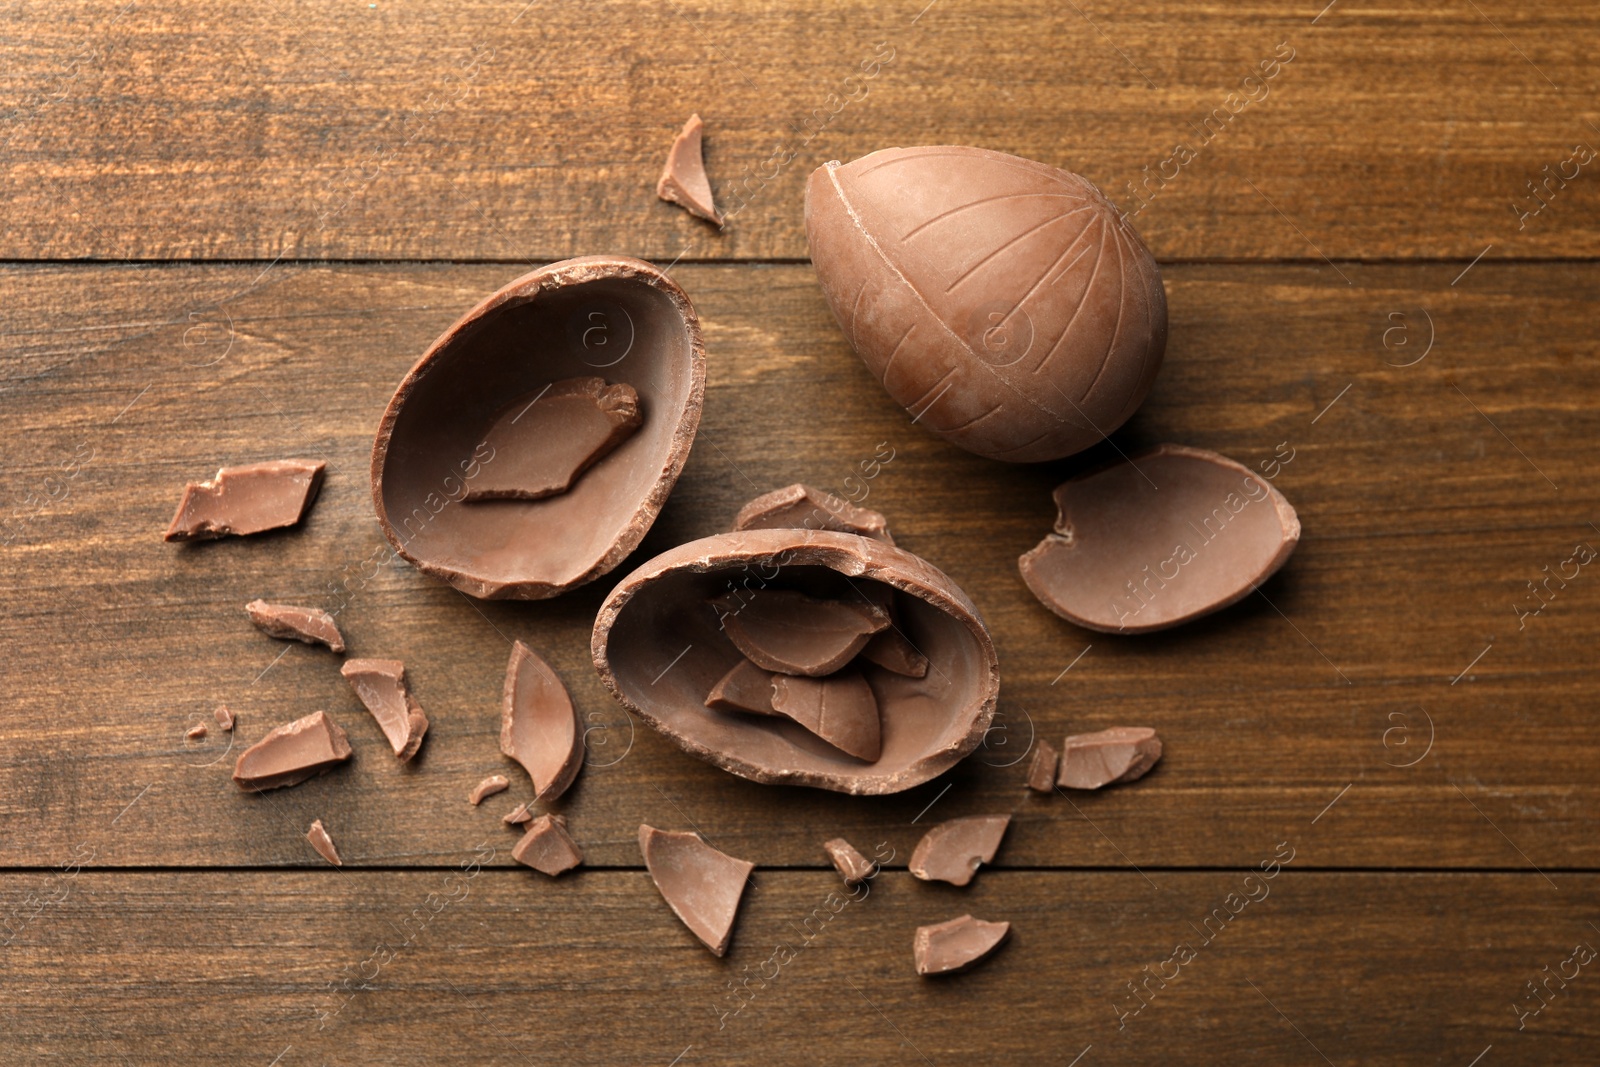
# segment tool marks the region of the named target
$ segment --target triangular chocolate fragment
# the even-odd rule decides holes
[[[258,791],[296,785],[350,758],[352,751],[344,731],[320,710],[295,721],[278,727],[247,749],[237,758],[233,779],[242,789]]]
[[[703,124],[699,114],[692,114],[673,142],[657,186],[657,194],[660,199],[677,204],[692,214],[722,227],[723,219],[715,205],[713,195],[703,162],[702,139]]]
[[[871,688],[859,672],[849,671],[822,678],[799,677],[779,674],[774,676],[772,706],[777,713],[793,720],[823,740],[846,753],[869,762],[876,761],[881,753],[881,726],[879,708]]]
[[[705,843],[697,833],[662,831],[648,825],[640,825],[639,844],[647,867],[659,891],[680,920],[719,957],[725,954],[744,888],[754,864],[727,855]]]
[[[358,697],[377,721],[399,760],[408,761],[416,754],[428,729],[429,721],[407,686],[403,661],[396,660],[369,659],[352,659],[342,664],[341,673],[352,685]]]

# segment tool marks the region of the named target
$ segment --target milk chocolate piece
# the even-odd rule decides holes
[[[724,630],[736,648],[758,666],[774,672],[815,677],[829,674],[844,666],[864,647],[871,635],[889,626],[889,616],[876,605],[860,599],[827,600],[814,598],[792,590],[767,588],[726,595],[713,602]]]
[[[773,677],[772,710],[793,720],[843,752],[868,762],[876,761],[881,753],[881,731],[879,710],[871,688],[858,672],[846,671],[823,678],[801,677],[780,674]]]
[[[506,814],[502,819],[505,824],[514,826],[526,824],[532,821],[535,817],[527,802],[523,802]]]
[[[960,887],[969,884],[980,865],[991,861],[1009,824],[1010,815],[992,815],[959,818],[940,823],[928,831],[915,848],[909,864],[910,873],[922,880],[941,880]]]
[[[345,731],[319,710],[298,720],[278,727],[239,755],[232,778],[242,789],[259,791],[296,785],[349,759],[352,753]]]
[[[806,485],[797,483],[762,495],[750,501],[736,515],[732,530],[792,528],[850,533],[874,538],[891,545],[895,544],[883,515],[875,511],[858,507],[841,498]]]
[[[343,653],[345,649],[344,641],[333,617],[326,612],[311,608],[273,604],[257,599],[246,605],[246,609],[253,623],[264,632],[276,638],[298,640],[308,644],[323,644],[335,653]]]
[[[885,669],[907,677],[920,678],[925,676],[929,668],[929,662],[897,627],[891,627],[873,635],[863,647],[860,654],[862,658]]]
[[[831,161],[810,175],[804,212],[810,253],[825,297],[851,345],[890,394],[920,425],[977,455],[1014,462],[1033,462],[1069,456],[1102,440],[1131,416],[1149,391],[1161,362],[1167,334],[1166,305],[1159,268],[1125,216],[1087,178],[1040,163],[978,148],[941,146],[883,149],[844,165]]]
[[[297,524],[305,516],[320,487],[325,465],[322,461],[282,460],[220,469],[211,481],[188,484],[164,539],[168,542],[213,539],[229,536],[243,536]]]
[[[236,720],[234,713],[224,705],[219,705],[214,711],[214,717],[221,729],[227,732],[233,732]]]
[[[500,743],[502,752],[522,765],[532,779],[537,800],[550,801],[562,795],[575,779],[582,765],[583,732],[568,692],[552,668],[522,642],[515,641],[504,681]]]
[[[704,702],[706,707],[722,711],[738,711],[769,715],[777,714],[772,703],[774,675],[746,659],[740,659],[713,687]]]
[[[823,847],[847,887],[853,888],[872,877],[876,868],[875,864],[868,860],[846,840],[841,837],[825,841]]]
[[[969,969],[995,951],[1010,933],[1009,922],[986,922],[967,914],[943,923],[919,927],[915,934],[913,948],[917,974],[927,976],[953,974]]]
[[[199,723],[189,729],[185,735],[187,739],[194,740],[204,739],[208,733],[208,727],[203,723]]]
[[[1266,479],[1228,458],[1200,449],[1168,444],[1059,485],[1054,494],[1059,514],[1054,531],[1019,560],[1019,569],[1030,590],[1049,610],[1081,626],[1109,633],[1139,633],[1167,628],[1223,608],[1246,596],[1284,564],[1297,546],[1301,528],[1294,509]]]
[[[1154,730],[1149,728],[1115,727],[1093,733],[1068,736],[1063,744],[1058,781],[1062,787],[1081,789],[1098,789],[1105,785],[1133,781],[1145,775],[1162,756],[1162,743]]]
[[[1027,773],[1027,787],[1035,792],[1051,793],[1055,788],[1059,755],[1056,749],[1040,737],[1037,741]]]
[[[428,729],[429,721],[407,685],[403,661],[380,659],[352,659],[342,665],[341,672],[350,682],[357,695],[377,721],[399,760],[408,761],[416,754]]]
[[[332,841],[319,818],[311,824],[305,837],[317,853],[330,863],[336,866],[342,866],[342,862]]]
[[[757,782],[806,785],[860,795],[899,792],[939,775],[977,748],[992,720],[1000,673],[993,645],[977,611],[955,583],[923,559],[873,539],[828,531],[750,530],[717,535],[676,547],[640,566],[613,589],[596,617],[591,649],[602,682],[621,703],[690,754]],[[866,765],[783,717],[710,712],[704,705],[706,695],[741,659],[720,630],[708,602],[745,582],[777,582],[812,598],[837,600],[881,591],[894,596],[899,625],[940,668],[920,680],[874,669],[866,674],[880,711],[881,753],[875,762]]]
[[[698,833],[662,831],[648,825],[640,825],[639,844],[647,867],[659,891],[677,916],[717,957],[725,954],[741,897],[754,864],[728,856],[704,842]]]
[[[469,795],[470,802],[475,806],[480,805],[484,799],[509,789],[510,784],[508,779],[502,775],[496,774],[485,778],[477,784]]]
[[[677,204],[693,215],[711,222],[721,227],[724,221],[715,206],[713,195],[703,162],[702,139],[703,122],[698,114],[692,114],[672,144],[656,189],[659,199]]]
[[[513,859],[553,877],[581,864],[583,859],[581,850],[568,834],[564,816],[547,814],[532,820],[526,832],[512,849]]]
[[[626,383],[609,385],[600,377],[587,376],[556,382],[511,402],[497,413],[483,440],[496,457],[467,486],[463,499],[468,502],[492,500],[536,500],[567,492],[577,478],[630,437],[642,422],[636,391]]]
[[[676,481],[692,444],[703,404],[705,361],[699,321],[684,291],[656,267],[634,258],[602,256],[562,261],[525,274],[478,304],[435,341],[400,384],[383,417],[373,445],[372,478],[374,505],[381,527],[398,554],[424,571],[475,597],[533,599],[552,597],[611,571],[640,544]],[[533,396],[548,383],[595,376],[635,391],[642,426],[562,493],[542,499],[467,503],[462,498],[501,464],[519,461],[485,441],[484,434],[511,397]]]

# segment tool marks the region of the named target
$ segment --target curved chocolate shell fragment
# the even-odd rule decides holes
[[[614,588],[597,615],[592,643],[594,662],[604,685],[618,700],[686,751],[735,774],[763,783],[801,784],[860,795],[894,793],[920,784],[947,770],[977,747],[992,719],[999,688],[999,666],[992,641],[976,608],[954,582],[924,559],[879,541],[850,534],[793,530],[751,530],[716,535],[680,546],[642,565]],[[736,584],[759,580],[815,598],[838,599],[881,591],[893,601],[897,625],[938,667],[919,680],[870,667],[864,672],[880,711],[881,750],[877,760],[865,765],[781,717],[727,714],[707,710],[704,697],[742,659],[706,603]]]
[[[296,640],[309,644],[323,644],[335,653],[343,653],[345,649],[344,641],[332,615],[318,609],[287,605],[270,604],[257,598],[246,605],[246,610],[254,625],[268,635],[279,639]]]
[[[705,700],[705,706],[716,710],[769,715],[778,714],[773,707],[773,674],[757,666],[747,659],[742,659],[715,684]]]
[[[662,831],[648,825],[640,825],[639,845],[649,872],[662,896],[684,924],[719,957],[725,954],[741,897],[755,864],[726,855],[703,841],[698,833]]]
[[[913,948],[917,974],[927,976],[953,974],[967,970],[994,952],[1008,937],[1010,930],[1009,922],[986,922],[968,914],[943,923],[919,927],[915,934]]]
[[[679,205],[691,214],[711,222],[721,228],[723,220],[715,205],[712,190],[704,167],[702,138],[703,122],[698,114],[692,114],[672,144],[657,186],[657,195],[662,200]]]
[[[895,401],[930,431],[981,456],[1015,462],[1033,462],[1069,456],[1100,441],[1130,417],[1148,393],[1163,357],[1167,330],[1166,304],[1159,268],[1128,220],[1087,178],[1040,163],[976,147],[935,146],[883,149],[843,165],[831,161],[813,172],[806,187],[805,218],[810,251],[824,295],[850,343]]]
[[[892,672],[913,678],[922,678],[928,673],[929,661],[896,627],[892,626],[874,635],[863,647],[860,654],[863,659]]]
[[[800,677],[780,674],[773,676],[773,711],[798,723],[841,751],[869,763],[876,760],[881,753],[880,713],[871,688],[859,672],[847,671],[824,677]]]
[[[373,659],[351,659],[342,664],[341,673],[350,682],[358,697],[376,720],[399,760],[408,761],[416,754],[429,727],[429,721],[407,685],[403,661],[396,660]]]
[[[756,497],[740,509],[733,522],[732,530],[792,528],[850,533],[875,538],[891,545],[895,543],[888,529],[885,517],[877,511],[858,507],[839,497],[800,483],[795,484]]]
[[[306,839],[316,852],[332,865],[342,866],[342,861],[332,840],[319,818],[313,821],[306,834]]]
[[[520,641],[515,641],[511,654],[504,683],[500,744],[503,753],[520,763],[532,779],[537,799],[548,801],[561,796],[575,779],[582,765],[582,729],[568,692],[550,665]]]
[[[1019,570],[1030,590],[1049,610],[1083,627],[1109,633],[1140,633],[1172,627],[1237,602],[1278,570],[1297,547],[1301,527],[1293,507],[1267,480],[1231,459],[1203,449],[1167,444],[1060,485],[1054,494],[1059,514],[1054,531],[1019,560]]]
[[[834,838],[825,842],[823,847],[830,860],[843,879],[845,885],[852,888],[873,877],[877,867],[874,863],[868,860],[844,838]]]
[[[300,523],[318,494],[325,468],[325,462],[294,459],[263,462],[239,467],[219,469],[211,481],[188,484],[164,539],[168,542],[215,539],[227,536],[247,536]]]
[[[568,491],[580,475],[611,452],[637,429],[642,421],[636,392],[626,383],[608,384],[601,377],[587,376],[552,383],[530,395],[513,400],[495,415],[483,442],[496,461],[485,465],[466,489],[463,499],[470,503],[491,500],[538,500]]]
[[[581,864],[583,859],[582,851],[568,833],[565,818],[560,815],[547,814],[532,819],[526,831],[512,850],[513,859],[553,877]]]
[[[242,752],[236,761],[232,779],[241,789],[259,791],[296,785],[349,759],[352,753],[345,731],[319,710],[300,719],[273,729],[259,741]]]
[[[889,614],[874,603],[857,597],[836,600],[813,598],[792,590],[764,588],[730,594],[714,601],[724,631],[735,646],[756,665],[772,672],[818,677],[836,672],[859,653],[872,635],[889,626]]]
[[[1027,771],[1026,784],[1029,789],[1036,792],[1053,793],[1056,785],[1059,755],[1055,748],[1040,737],[1036,742],[1034,751]]]
[[[938,880],[962,887],[970,883],[980,865],[991,861],[1009,825],[1010,815],[960,817],[941,823],[929,830],[917,845],[908,866],[914,876],[923,880]]]
[[[423,571],[477,597],[535,599],[553,596],[606,574],[637,547],[672,489],[689,452],[700,419],[705,381],[704,349],[698,319],[685,293],[655,266],[629,257],[595,256],[558,262],[518,278],[480,303],[436,340],[398,386],[376,433],[372,463],[373,501],[380,524],[396,551]],[[509,397],[532,397],[555,383],[598,377],[608,386],[625,385],[636,395],[642,425],[559,494],[537,500],[465,501],[481,477],[503,458],[488,438]],[[518,436],[517,447],[535,445]]]
[[[1093,733],[1068,736],[1063,744],[1058,780],[1062,787],[1081,789],[1098,789],[1105,785],[1133,781],[1144,776],[1161,758],[1163,746],[1155,731],[1149,728],[1115,727]]]

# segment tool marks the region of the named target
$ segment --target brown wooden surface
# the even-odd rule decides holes
[[[1600,589],[1589,567],[1518,626],[1530,583],[1600,536],[1597,203],[1590,166],[1525,221],[1526,183],[1594,142],[1596,11],[1569,3],[1045,4],[487,4],[228,7],[16,4],[0,14],[0,427],[0,708],[0,1062],[856,1062],[1494,1064],[1592,1062],[1600,1049],[1592,964],[1517,1029],[1527,987],[1600,938],[1595,646]],[[1127,182],[1161,161],[1283,40],[1296,57],[1135,219],[1162,263],[1172,320],[1167,362],[1148,402],[1112,443],[1064,462],[1019,468],[968,456],[914,427],[847,349],[806,264],[799,191],[812,166],[894,144],[970,142],[1078,168],[1132,211]],[[589,623],[610,585],[659,550],[720,529],[751,495],[797,480],[843,492],[882,445],[896,457],[867,484],[901,544],[947,570],[985,613],[1002,659],[1001,715],[984,748],[947,775],[896,798],[754,786],[685,756],[610,700],[588,662]],[[598,250],[646,255],[671,268],[702,314],[709,353],[705,419],[681,481],[640,551],[609,578],[554,602],[479,604],[384,557],[366,481],[372,431],[397,380],[432,339],[478,298],[541,260]],[[1074,471],[1168,439],[1216,449],[1254,467],[1293,452],[1274,478],[1305,524],[1300,550],[1258,597],[1178,631],[1136,638],[1091,634],[1055,618],[1028,595],[1014,562],[1051,527],[1050,489]],[[560,807],[587,854],[587,868],[554,882],[511,864],[502,814],[532,791],[497,748],[499,686],[511,638],[524,639],[556,665],[590,729],[585,773]],[[301,529],[184,547],[159,540],[183,485],[231,463],[289,456],[326,458],[328,483]],[[418,760],[400,768],[326,651],[264,638],[242,611],[257,596],[337,609],[353,654],[402,657],[433,726]],[[641,871],[635,836],[640,821],[703,834],[758,866],[726,960],[694,944]],[[1147,780],[1098,795],[1035,797],[1020,784],[1030,741],[1120,723],[1158,726],[1167,754]],[[246,797],[228,779],[239,747],[318,707],[350,730],[353,763],[294,789]],[[891,868],[722,1028],[716,1009],[839,888],[819,845],[836,834],[896,852]],[[1014,823],[993,865],[967,890],[916,883],[902,869],[921,832],[939,818],[1010,811]],[[1125,1029],[1114,1007],[1284,842],[1295,861]],[[711,179],[733,220],[720,234],[652,197],[665,144],[691,108],[706,118]],[[972,975],[927,982],[911,973],[912,930],[965,912],[1015,923],[1014,940]],[[803,123],[860,63],[894,53],[818,131]],[[302,840],[312,818],[325,821],[348,866],[328,868]],[[239,712],[238,735],[184,740],[220,701]],[[474,809],[467,791],[496,771],[516,786]]]

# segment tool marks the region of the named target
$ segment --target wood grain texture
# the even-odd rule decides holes
[[[498,817],[531,793],[527,783],[475,810],[465,796],[483,775],[513,769],[497,752],[499,687],[511,638],[525,639],[561,672],[590,731],[589,766],[562,807],[594,866],[637,866],[638,823],[689,826],[765,865],[822,866],[824,838],[887,836],[904,855],[930,820],[993,810],[1017,814],[999,864],[1146,867],[1252,864],[1265,843],[1316,826],[1320,866],[1558,869],[1600,867],[1592,701],[1599,587],[1586,570],[1518,626],[1528,583],[1596,539],[1597,343],[1585,323],[1600,292],[1600,267],[1481,263],[1452,286],[1459,267],[1431,264],[1341,267],[1218,265],[1168,268],[1173,341],[1151,400],[1114,442],[1126,452],[1167,439],[1214,448],[1253,466],[1292,450],[1274,480],[1299,510],[1306,538],[1285,570],[1248,603],[1171,634],[1125,639],[1085,633],[1051,616],[1027,594],[1014,563],[1052,524],[1049,490],[1068,473],[1115,455],[1110,446],[1069,462],[1024,468],[987,462],[931,439],[889,400],[846,346],[805,265],[682,265],[673,272],[702,312],[710,357],[705,419],[682,480],[640,552],[608,579],[553,602],[479,604],[384,557],[366,482],[371,433],[394,384],[436,334],[519,266],[16,266],[0,271],[0,401],[7,414],[3,566],[10,594],[0,626],[0,672],[9,687],[0,733],[0,865],[53,866],[83,839],[104,840],[97,863],[115,865],[306,865],[305,826],[322,817],[350,866],[432,864],[486,838],[510,841]],[[755,786],[687,757],[626,715],[601,689],[588,658],[589,623],[611,581],[663,548],[722,529],[750,496],[799,479],[841,493],[863,485],[904,546],[947,570],[985,612],[1002,658],[1001,728],[952,775],[897,797],[866,799]],[[307,523],[292,532],[187,547],[159,539],[183,485],[223,464],[289,456],[326,457],[328,481]],[[274,642],[250,627],[243,604],[256,597],[336,609],[353,655],[402,658],[433,727],[417,761],[398,767],[326,650]],[[1140,784],[1071,800],[1026,795],[1020,761],[1035,730],[1049,737],[1118,723],[1153,724],[1168,741],[1164,763]],[[241,796],[227,777],[238,746],[319,707],[348,729],[358,754],[348,768],[266,797]],[[190,743],[183,734],[222,701],[240,713],[239,733]],[[873,479],[862,473],[882,442],[896,453]]]
[[[802,183],[814,166],[893,145],[966,142],[1069,167],[1087,175],[1130,212],[1159,258],[1229,258],[1590,257],[1600,254],[1600,192],[1572,150],[1600,141],[1592,122],[1599,11],[1573,3],[1438,2],[1404,8],[1275,0],[1217,6],[1151,0],[1122,4],[825,2],[495,3],[216,7],[197,0],[10,4],[0,20],[8,61],[0,86],[0,258],[533,259],[616,250],[660,259],[803,258]],[[696,109],[707,120],[707,166],[730,225],[720,233],[653,197],[653,186],[674,131]],[[1275,56],[1293,56],[1267,82],[1245,82]]]

